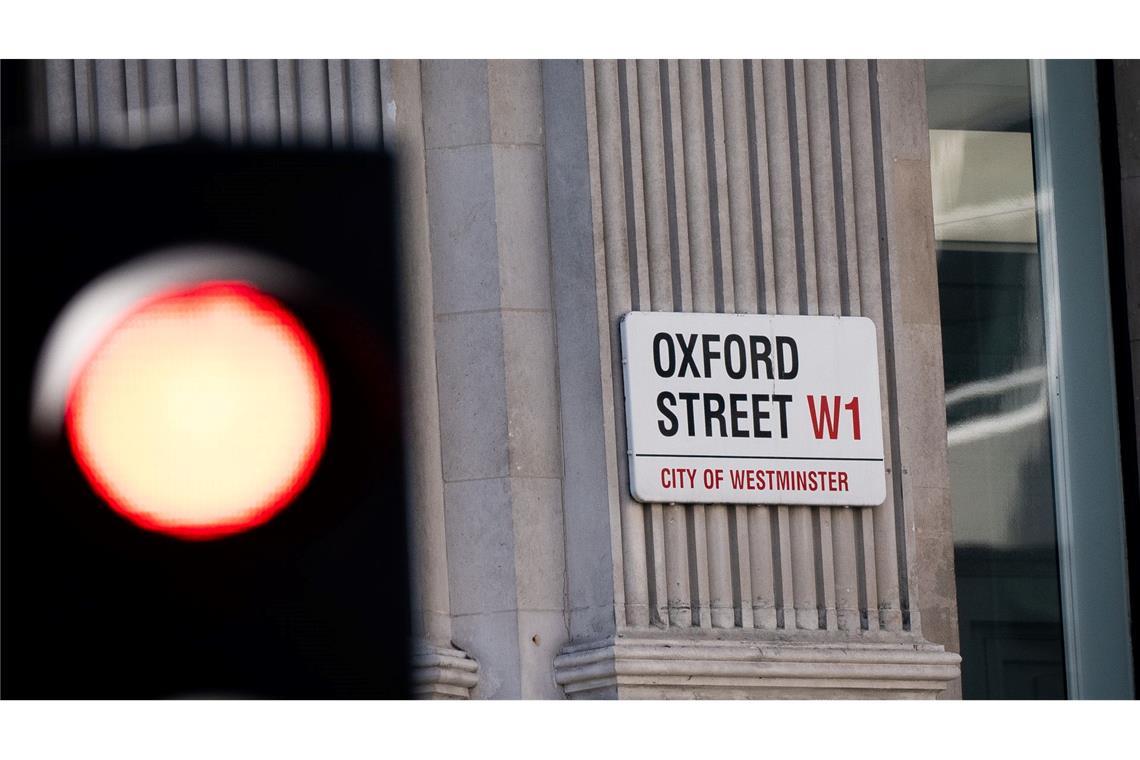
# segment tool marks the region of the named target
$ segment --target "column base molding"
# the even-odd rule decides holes
[[[470,699],[470,690],[478,683],[478,663],[461,650],[422,644],[415,645],[412,660],[412,689],[414,697],[418,699]]]
[[[960,656],[921,640],[901,642],[863,641],[790,641],[704,636],[665,638],[630,631],[589,643],[569,645],[555,658],[555,679],[569,698],[649,699],[934,698],[959,676]]]

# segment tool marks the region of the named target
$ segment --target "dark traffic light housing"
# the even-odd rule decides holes
[[[2,575],[2,693],[4,698],[298,697],[402,697],[408,695],[409,588],[399,382],[398,267],[391,162],[380,152],[233,150],[203,144],[127,151],[5,151],[3,170],[2,308],[3,422],[0,528]],[[207,540],[190,540],[142,528],[110,509],[85,476],[68,444],[62,417],[33,420],[45,351],[64,311],[97,280],[144,268],[159,271],[172,260],[171,281],[243,281],[285,306],[311,336],[328,374],[329,414],[327,441],[310,478],[285,508],[259,526]]]

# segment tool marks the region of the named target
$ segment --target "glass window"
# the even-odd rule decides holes
[[[1027,61],[931,61],[926,65],[935,238],[938,261],[948,437],[964,698],[1065,698],[1066,692],[1046,365],[1041,270],[1037,234],[1029,70]]]

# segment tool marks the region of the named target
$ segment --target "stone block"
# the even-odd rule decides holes
[[[499,301],[504,308],[549,310],[551,306],[550,291],[550,258],[548,251],[546,188],[543,151],[540,146],[522,145],[493,146],[493,184],[500,288]]]
[[[524,144],[541,145],[543,132],[542,85],[542,65],[540,61],[526,60],[492,60],[487,63],[487,71],[491,132],[491,141],[497,144]]]
[[[422,63],[422,77],[425,143],[428,148],[486,144],[491,138],[487,62],[480,60],[433,60]]]
[[[926,112],[926,94],[925,63],[920,60],[879,60],[877,64],[879,73],[881,118],[884,140],[884,161],[895,159],[929,162],[928,122]]]
[[[562,477],[561,444],[559,428],[557,373],[551,313],[547,312],[522,312],[506,311],[501,314],[505,363],[510,370],[506,377],[506,410],[509,433],[510,475],[526,477]]]
[[[902,321],[909,324],[940,325],[940,319],[937,262],[934,247],[931,179],[928,160],[897,160],[887,166],[890,172],[889,223],[889,244],[893,268],[897,278],[892,285],[898,291],[892,295],[901,303],[900,316]]]
[[[490,145],[428,150],[426,159],[427,189],[430,200],[428,213],[434,284],[434,306],[437,314],[498,308],[500,304],[500,271],[493,157]]]
[[[456,615],[453,619],[453,633],[455,644],[478,662],[478,682],[471,690],[471,699],[517,699],[522,698],[517,611],[489,612],[465,615]]]
[[[443,476],[445,481],[501,477],[508,475],[508,438],[502,330],[501,317],[496,311],[439,316],[436,320],[436,336]]]
[[[936,487],[945,485],[948,481],[946,422],[942,388],[944,383],[941,348],[941,328],[937,325],[896,325],[896,360],[899,421],[903,474],[904,480],[921,486]]]
[[[447,507],[446,527],[451,607],[453,615],[508,611],[516,609],[515,539],[509,481],[505,479],[488,479],[445,484],[445,499]]]
[[[553,664],[554,658],[566,644],[569,639],[566,622],[562,610],[550,610],[532,611],[520,610],[518,614],[518,632],[521,684],[521,697],[528,699],[561,699],[565,697],[562,688],[555,682]]]
[[[543,62],[545,139],[549,227],[563,459],[563,506],[566,541],[567,587],[571,626],[575,638],[588,638],[614,631],[614,559],[612,551],[611,499],[607,473],[605,415],[601,374],[598,298],[587,151],[585,88],[582,63],[577,61],[549,61]]]
[[[561,610],[564,604],[565,588],[565,563],[561,490],[561,480],[556,478],[511,478],[509,482],[514,524],[514,554],[517,582],[517,603],[520,610]]]

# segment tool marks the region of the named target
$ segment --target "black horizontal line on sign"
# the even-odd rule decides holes
[[[634,456],[641,457],[663,457],[686,458],[707,458],[740,459],[785,460],[830,461],[861,461],[882,462],[884,458],[819,457],[775,456],[735,455],[707,455],[644,453],[635,453]]]

